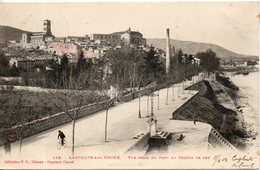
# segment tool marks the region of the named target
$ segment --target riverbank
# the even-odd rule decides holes
[[[248,148],[259,145],[259,134],[259,72],[253,72],[248,75],[238,75],[230,77],[233,82],[240,88],[240,96],[238,99],[243,107],[241,109],[242,113],[243,111],[245,125],[244,125],[247,130],[250,134],[251,137],[245,140],[247,147]]]
[[[216,81],[212,80],[204,80],[188,88],[190,90],[196,90],[200,93],[190,101],[189,105],[187,105],[179,111],[173,113],[173,119],[184,120],[197,121],[207,123],[211,125],[219,132],[232,144],[236,147],[241,150],[247,149],[246,141],[250,138],[254,138],[255,134],[250,132],[244,119],[244,115],[242,110],[245,106],[245,102],[243,102],[243,95],[237,86],[232,82],[230,78],[226,77],[224,75],[220,75],[216,77]]]

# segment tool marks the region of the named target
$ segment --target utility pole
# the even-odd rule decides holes
[[[167,90],[166,99],[166,105],[168,105],[168,96],[169,86],[167,86]]]
[[[134,63],[134,71],[133,82],[134,92],[136,89],[136,84],[137,86],[136,79],[136,63]]]
[[[178,87],[178,97],[180,97],[181,86],[181,82],[179,82],[178,85],[179,89]]]
[[[145,117],[149,117],[149,96],[150,94],[148,92],[147,97],[147,116]]]
[[[182,94],[184,94],[184,81],[183,79],[182,86]]]
[[[174,101],[174,84],[172,84],[172,101]]]
[[[139,92],[138,98],[139,96],[139,113],[138,117],[141,118],[141,114],[140,101],[141,96]]]
[[[107,142],[107,129],[108,115],[108,111],[109,107],[107,105],[106,113],[105,126],[105,142]]]
[[[159,88],[158,90],[158,99],[157,103],[158,101],[157,110],[159,110]]]

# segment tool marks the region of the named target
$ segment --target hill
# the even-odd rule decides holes
[[[22,33],[27,32],[29,31],[27,31],[21,30],[13,27],[7,26],[1,26],[0,24],[0,43],[10,40],[13,40],[20,41],[22,37]]]
[[[243,58],[250,59],[255,59],[259,58],[256,56],[252,56],[240,54],[233,52],[222,47],[218,45],[206,43],[196,42],[189,41],[175,40],[171,39],[171,45],[175,47],[175,49],[179,49],[180,48],[186,53],[195,55],[198,52],[205,51],[210,48],[217,53],[218,57],[228,59],[245,59]],[[147,39],[147,45],[152,45],[158,48],[165,50],[166,42],[166,40],[162,38],[153,38],[151,39]]]
[[[181,48],[185,53],[194,54],[194,55],[198,52],[205,51],[210,48],[217,53],[217,54],[220,58],[233,59],[245,59],[243,58],[250,59],[258,59],[258,57],[256,56],[250,56],[236,53],[226,49],[220,46],[213,44],[197,42],[188,41],[176,40],[171,39],[171,43],[175,48],[176,49]],[[8,26],[1,26],[0,24],[0,44],[9,40],[13,40],[20,41],[22,37],[22,33],[27,32],[29,32],[23,30]],[[158,48],[165,50],[165,46],[166,42],[165,39],[161,38],[153,38],[151,39],[147,39],[147,44],[149,45],[153,44],[152,45]]]

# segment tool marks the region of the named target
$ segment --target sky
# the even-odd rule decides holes
[[[0,25],[7,25],[29,31],[42,31],[42,23],[45,18],[51,20],[52,28],[52,32],[56,37],[70,35],[78,36],[95,33],[110,33],[120,31],[124,31],[131,27],[131,30],[140,31],[145,38],[166,38],[166,28],[170,28],[171,38],[175,39],[209,43],[216,44],[238,53],[252,55],[258,55],[258,27],[259,23],[257,17],[259,11],[258,2],[174,2],[162,3],[158,2],[126,3],[121,2],[111,3],[98,3],[94,2],[90,3],[0,3]]]

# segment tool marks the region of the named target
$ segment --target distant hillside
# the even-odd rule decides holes
[[[180,48],[186,53],[192,54],[196,54],[198,52],[204,51],[210,48],[217,53],[217,55],[221,58],[233,59],[237,58],[240,59],[244,58],[251,59],[256,59],[259,57],[255,56],[251,56],[239,54],[236,53],[226,49],[220,46],[213,44],[204,43],[188,41],[175,40],[171,40],[171,45],[173,45],[176,49]],[[13,40],[20,41],[22,37],[22,33],[27,32],[29,32],[23,30],[8,26],[1,26],[0,24],[0,43],[10,40]],[[166,40],[161,38],[154,38],[152,39],[147,39],[147,44],[149,45],[153,44],[152,45],[158,48],[165,49]]]
[[[10,40],[15,40],[20,41],[22,37],[22,33],[27,32],[29,31],[27,31],[21,30],[13,27],[7,26],[1,26],[0,24],[0,42],[4,42]]]
[[[175,47],[175,49],[177,49],[181,48],[184,52],[185,53],[194,54],[194,55],[198,52],[205,51],[210,48],[217,53],[218,57],[228,59],[241,59],[245,58],[249,59],[256,59],[259,57],[255,56],[250,56],[236,53],[226,49],[220,46],[213,44],[204,43],[188,41],[175,40],[171,39],[171,45]],[[166,40],[161,38],[154,38],[152,39],[147,39],[147,43],[148,45],[152,45],[158,48],[165,50]]]

